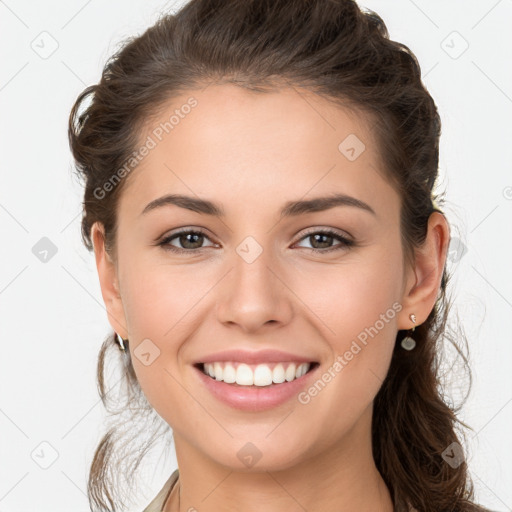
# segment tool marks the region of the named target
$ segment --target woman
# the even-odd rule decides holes
[[[406,46],[390,40],[382,18],[349,0],[231,0],[220,2],[192,0],[174,15],[164,16],[142,35],[129,41],[107,64],[99,83],[84,90],[72,108],[69,131],[70,143],[85,189],[82,234],[88,250],[94,250],[101,288],[113,332],[101,347],[98,368],[100,393],[108,410],[121,416],[98,445],[89,475],[89,499],[93,510],[119,510],[125,503],[120,476],[133,486],[135,470],[152,443],[172,429],[178,467],[145,511],[407,511],[482,511],[474,502],[454,409],[444,401],[436,373],[440,345],[449,341],[445,328],[448,314],[446,256],[451,231],[433,189],[437,178],[440,120],[434,101],[422,85],[418,61]],[[105,387],[105,358],[115,349],[120,359],[126,401],[111,397]]]

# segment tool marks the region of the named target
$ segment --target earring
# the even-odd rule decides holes
[[[416,345],[416,341],[412,337],[408,335],[402,339],[401,344],[402,348],[409,351],[414,349]],[[416,317],[414,314],[410,314],[409,316],[414,325],[415,323],[416,323]],[[412,327],[411,334],[415,329],[415,325]]]
[[[117,332],[116,334],[117,342],[119,346],[119,349],[124,352],[125,350],[125,342],[128,342],[128,339],[123,339]]]

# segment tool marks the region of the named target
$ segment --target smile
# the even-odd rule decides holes
[[[286,362],[249,365],[245,363],[227,361],[210,363],[200,363],[192,365],[200,381],[200,386],[204,385],[214,399],[229,407],[249,412],[258,412],[267,410],[277,407],[297,398],[300,392],[309,386],[321,366],[316,362],[306,363]]]
[[[208,375],[218,381],[222,381],[229,384],[236,384],[240,386],[269,386],[273,384],[281,384],[285,382],[290,382],[306,374],[315,363],[303,363],[289,362],[277,363],[255,364],[250,365],[238,362],[226,362],[203,363],[201,366],[204,374]]]

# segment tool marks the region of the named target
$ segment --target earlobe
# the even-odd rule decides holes
[[[95,222],[91,229],[91,239],[93,244],[98,275],[103,299],[107,312],[108,320],[114,331],[118,333],[124,338],[128,338],[128,334],[125,316],[120,293],[115,263],[112,260],[105,249],[105,240],[104,229],[101,223]]]
[[[437,299],[445,266],[450,234],[449,226],[443,214],[434,211],[429,218],[427,235],[423,245],[415,250],[415,263],[414,274],[416,278],[414,284],[405,289],[402,304],[402,315],[398,322],[398,329],[408,329],[412,327],[408,315],[413,311],[417,318],[417,325],[421,325],[427,318],[434,307]]]

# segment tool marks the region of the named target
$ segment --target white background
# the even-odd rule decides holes
[[[103,411],[95,385],[96,358],[101,342],[110,329],[101,297],[93,255],[84,249],[80,237],[81,190],[72,174],[72,162],[67,140],[67,121],[72,104],[81,90],[99,80],[102,66],[124,37],[140,33],[155,21],[159,13],[179,5],[160,1],[82,0],[44,2],[0,0],[0,53],[1,157],[0,218],[2,241],[0,276],[1,379],[0,408],[0,512],[89,510],[85,493],[88,466],[102,430]],[[440,160],[441,186],[447,190],[447,217],[468,251],[463,257],[449,262],[456,309],[470,342],[474,387],[461,416],[472,428],[469,462],[479,502],[496,511],[512,511],[512,443],[510,433],[512,414],[512,281],[511,277],[512,173],[512,63],[512,1],[374,0],[360,3],[382,15],[392,38],[408,45],[419,58],[425,83],[439,107],[443,123]],[[139,510],[153,497],[176,466],[159,468],[143,483]],[[56,245],[57,253],[43,264],[31,250],[42,237],[47,237]],[[55,39],[58,49],[46,59],[34,50],[44,36],[47,50]],[[34,461],[49,463],[54,449],[59,457],[47,470]]]

